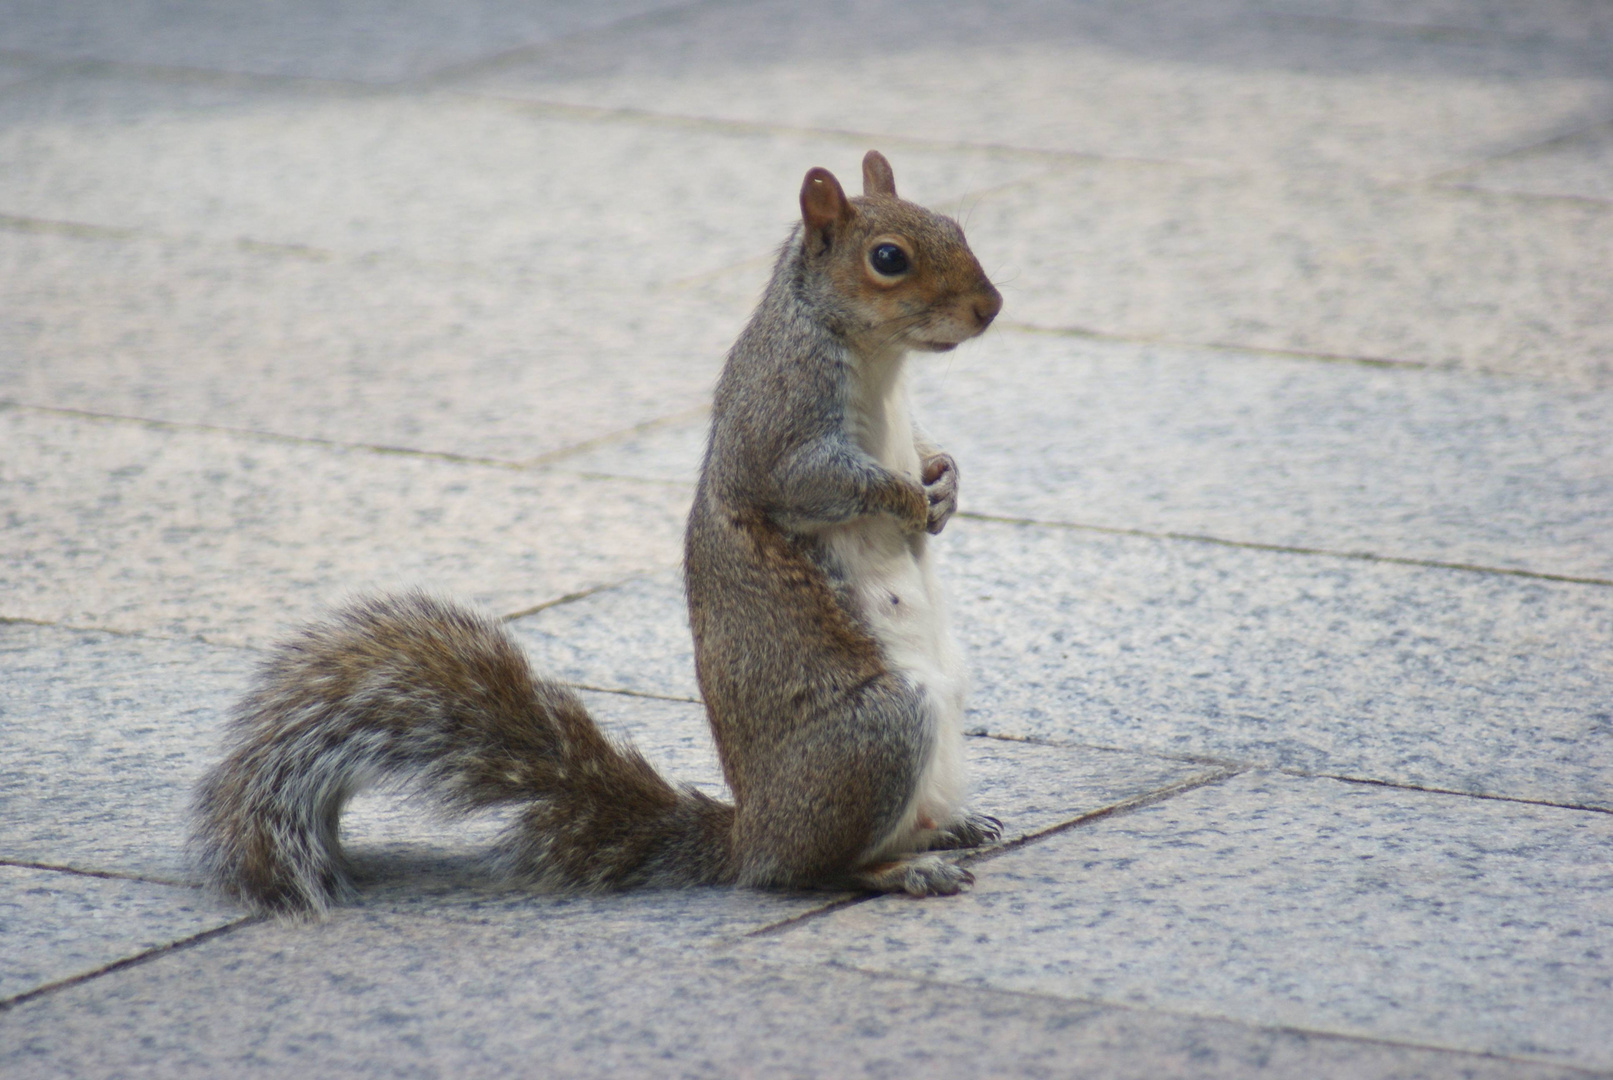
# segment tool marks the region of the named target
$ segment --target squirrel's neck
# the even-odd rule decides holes
[[[869,357],[848,349],[851,353],[850,375],[844,414],[848,437],[893,472],[913,472],[913,435],[906,383],[905,349]]]

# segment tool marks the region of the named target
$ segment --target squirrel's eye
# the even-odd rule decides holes
[[[875,247],[870,253],[869,258],[870,264],[877,273],[886,276],[896,276],[905,272],[909,267],[908,257],[901,247],[893,243],[884,243]]]

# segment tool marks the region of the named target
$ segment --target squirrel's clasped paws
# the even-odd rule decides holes
[[[943,452],[927,458],[923,464],[922,479],[928,505],[927,532],[938,535],[957,508],[958,484],[958,472],[956,463],[952,456]]]

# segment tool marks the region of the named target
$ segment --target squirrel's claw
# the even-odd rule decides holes
[[[1002,821],[992,816],[967,811],[963,816],[942,826],[930,846],[932,850],[945,850],[977,847],[998,841],[1002,834]]]
[[[948,453],[936,453],[923,463],[922,478],[928,505],[928,518],[926,529],[932,535],[940,533],[957,508],[958,482],[958,471],[955,460]]]

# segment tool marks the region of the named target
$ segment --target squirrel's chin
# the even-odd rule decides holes
[[[916,342],[914,347],[920,350],[930,352],[945,352],[950,351],[956,348],[959,342]]]

